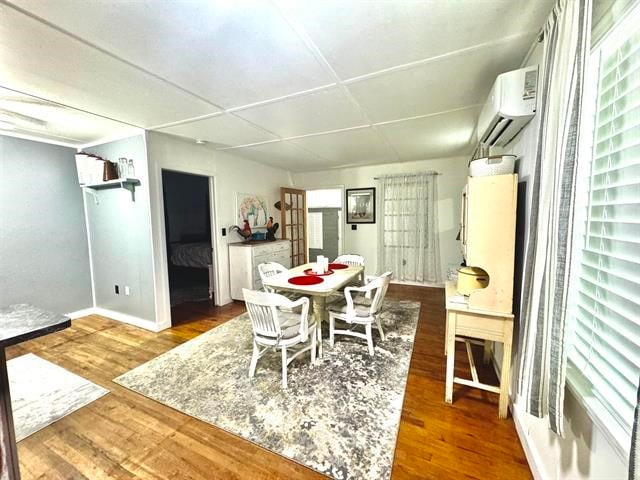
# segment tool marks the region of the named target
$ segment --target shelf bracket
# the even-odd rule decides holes
[[[121,188],[128,190],[131,194],[131,198],[132,202],[135,202],[135,184],[132,183],[120,182]]]
[[[99,205],[99,198],[98,194],[94,191],[88,188],[84,188],[83,191],[93,198],[95,205]]]

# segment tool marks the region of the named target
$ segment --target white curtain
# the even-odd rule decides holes
[[[563,436],[563,407],[566,373],[565,324],[571,251],[576,164],[586,57],[589,41],[590,0],[558,0],[543,30],[543,58],[540,70],[538,114],[541,118],[532,188],[530,230],[526,249],[519,346],[520,358],[518,392],[522,397],[529,413],[539,417],[549,416],[550,429]]]
[[[437,174],[433,172],[380,177],[379,196],[382,214],[379,223],[379,257],[378,262],[380,272],[392,271],[395,280],[425,283],[442,281],[441,274],[437,211]]]

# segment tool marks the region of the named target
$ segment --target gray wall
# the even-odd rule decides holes
[[[90,194],[85,193],[94,279],[96,306],[149,321],[155,321],[155,305],[149,205],[148,173],[145,142],[143,134],[128,138],[85,149],[86,151],[116,162],[120,156],[134,160],[136,177],[142,182],[135,190],[135,201],[132,201],[130,191],[121,188],[103,189],[96,192],[98,205]],[[130,295],[126,296],[124,292],[124,286],[130,286]],[[115,284],[120,285],[120,294],[116,295],[114,289]]]
[[[29,303],[39,307],[61,313],[68,313],[92,306],[91,284],[85,222],[81,189],[78,184],[74,157],[75,149],[4,136],[0,136],[0,304]]]

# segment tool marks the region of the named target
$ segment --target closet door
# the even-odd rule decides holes
[[[306,236],[307,224],[306,201],[306,192],[303,190],[281,187],[280,197],[281,205],[281,214],[282,238],[291,240],[291,268],[307,263],[307,241]]]

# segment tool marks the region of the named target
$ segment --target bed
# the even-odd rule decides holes
[[[213,282],[212,247],[210,241],[183,241],[170,244],[170,263],[175,267],[189,269],[193,268],[198,269],[208,269],[208,284],[209,298],[213,301]]]

